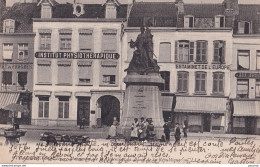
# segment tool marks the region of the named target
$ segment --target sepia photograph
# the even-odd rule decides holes
[[[27,164],[208,164],[237,164],[254,167],[259,167],[260,161],[260,0],[0,0],[0,164],[4,167],[12,167],[4,164],[16,164],[20,167]]]

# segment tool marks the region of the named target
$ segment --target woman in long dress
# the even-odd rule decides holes
[[[116,119],[115,117],[113,123],[111,126],[109,130],[108,136],[107,139],[113,138],[117,136],[117,127],[119,124],[117,120]]]
[[[131,130],[132,129],[131,134],[130,137],[131,135],[130,141],[135,140],[139,139],[138,138],[139,123],[137,118],[135,118],[133,123],[132,124]]]

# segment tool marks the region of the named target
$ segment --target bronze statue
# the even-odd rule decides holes
[[[156,60],[154,59],[153,58],[154,53],[153,52],[153,44],[152,40],[153,36],[151,33],[151,31],[147,25],[146,29],[146,31],[144,27],[140,27],[141,34],[139,34],[135,42],[131,40],[130,43],[130,47],[132,48],[136,48],[136,49],[133,54],[133,57],[130,63],[128,68],[124,71],[131,72],[135,72],[139,74],[145,74],[149,72],[159,72],[159,67],[157,64]]]

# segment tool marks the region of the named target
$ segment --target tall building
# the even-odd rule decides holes
[[[259,41],[260,33],[260,5],[239,5],[239,12],[237,16],[235,21],[236,25],[234,30],[233,41],[232,65],[231,72],[231,89],[230,100],[231,98],[233,103],[232,112],[232,117],[233,133],[260,134],[260,39]]]
[[[128,21],[128,26],[126,30],[125,42],[123,45],[127,47],[123,54],[126,54],[124,66],[127,67],[132,57],[133,49],[126,45],[131,39],[135,39],[139,32],[139,27],[144,26],[148,24],[152,25],[151,30],[153,35],[154,55],[160,67],[161,76],[165,79],[165,85],[161,88],[163,97],[162,101],[163,113],[166,121],[174,108],[174,121],[182,124],[186,118],[189,124],[189,130],[192,132],[210,132],[223,133],[228,131],[230,112],[226,106],[230,92],[230,66],[232,63],[232,47],[233,43],[232,38],[232,22],[233,16],[230,16],[225,13],[226,7],[222,4],[186,4],[179,0],[178,3],[140,2],[133,3]]]
[[[36,4],[27,3],[25,4],[16,4],[11,7],[1,18],[0,32],[0,85],[1,83],[0,92],[0,106],[1,114],[0,118],[1,123],[6,123],[11,121],[9,118],[9,113],[2,110],[4,107],[12,103],[18,103],[26,106],[30,111],[31,107],[31,96],[33,89],[33,71],[34,49],[34,39],[35,35],[32,31],[32,18],[37,16],[37,10]],[[23,123],[30,123],[31,119],[31,113],[21,113],[18,117],[18,122]]]
[[[111,125],[115,116],[120,120],[120,112],[122,112],[123,99],[122,64],[122,49],[121,40],[124,34],[124,24],[127,14],[127,5],[122,5],[115,0],[108,0],[103,4],[83,4],[79,3],[71,4],[59,4],[52,0],[41,1],[37,4],[41,9],[41,18],[33,19],[33,31],[36,35],[34,45],[35,49],[34,70],[34,84],[32,124],[36,125],[53,126],[75,126],[84,120],[87,126],[92,126]]]

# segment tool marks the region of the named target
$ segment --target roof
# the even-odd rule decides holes
[[[157,22],[158,21],[161,21],[165,23],[165,24],[156,25],[159,27],[161,26],[164,27],[171,26],[176,26],[177,17],[176,14],[177,11],[175,7],[175,3],[167,2],[137,2],[133,4],[131,12],[130,12],[128,24],[131,27],[136,27],[143,26],[143,22],[145,18],[146,17],[150,17],[154,19],[154,23],[156,24],[156,18],[158,18]]]
[[[0,32],[3,32],[3,21],[7,19],[11,19],[15,20],[15,33],[29,33],[33,32],[33,28],[32,24],[33,22],[32,18],[40,18],[40,7],[35,6],[38,4],[34,3],[16,3],[5,13],[0,21],[1,25],[0,28]]]
[[[73,4],[72,4],[66,3],[68,4],[60,4],[56,5],[53,9],[53,18],[105,18],[105,5],[97,4],[86,4],[84,5],[84,9],[85,13],[82,15],[78,17],[77,16],[73,14]],[[127,5],[121,5],[117,7],[117,18],[126,18],[127,14]]]
[[[217,15],[224,15],[225,7],[221,4],[184,4],[184,11],[185,15],[192,15],[196,18],[213,18]]]
[[[260,33],[260,5],[251,5],[239,4],[239,12],[238,21],[252,21],[253,25],[252,27],[253,29],[253,33]]]

